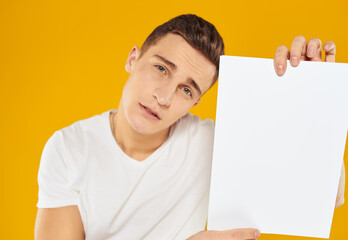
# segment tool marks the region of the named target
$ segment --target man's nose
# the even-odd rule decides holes
[[[157,100],[160,105],[167,106],[167,107],[170,106],[171,102],[176,90],[176,86],[168,84],[166,86],[162,86],[154,91],[153,95]]]

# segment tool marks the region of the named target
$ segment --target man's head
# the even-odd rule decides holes
[[[219,56],[224,54],[224,45],[221,37],[213,25],[194,15],[181,15],[156,28],[145,41],[141,50],[137,46],[133,47],[128,57],[126,64],[126,71],[130,73],[129,79],[124,87],[122,97],[119,108],[119,112],[123,114],[132,128],[138,132],[145,134],[153,134],[167,131],[169,127],[188,112],[190,108],[200,102],[200,98],[213,84],[218,76],[219,60]]]
[[[146,52],[148,48],[155,44],[160,39],[169,33],[177,34],[178,35],[185,39],[187,43],[197,50],[210,61],[216,66],[216,73],[212,82],[211,86],[216,82],[218,75],[219,65],[219,61],[220,55],[224,55],[224,44],[222,38],[214,26],[214,25],[195,15],[189,14],[178,16],[159,26],[149,35],[143,44],[141,48],[141,52],[140,57]]]

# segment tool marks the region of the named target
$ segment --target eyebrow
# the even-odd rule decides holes
[[[173,63],[167,59],[159,55],[154,55],[154,57],[156,57],[163,61],[164,62],[168,65],[169,65],[173,72],[174,71],[177,69],[177,66]],[[198,85],[192,78],[189,78],[185,81],[194,87],[199,93],[200,96],[202,93],[200,87]]]
[[[199,93],[200,97],[202,93],[197,83],[191,78],[190,78],[186,80],[188,81],[187,82],[193,86]]]
[[[175,71],[177,68],[177,66],[173,63],[165,58],[159,55],[153,55],[158,58],[164,62],[168,65],[169,65],[172,70]]]

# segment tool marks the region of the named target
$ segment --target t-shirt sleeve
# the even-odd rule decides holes
[[[36,206],[39,208],[52,208],[65,206],[72,205],[77,205],[77,194],[70,189],[69,168],[68,164],[69,162],[68,156],[66,153],[66,143],[64,143],[63,135],[60,131],[56,131],[48,140],[45,145],[42,154],[37,178],[39,187],[38,198],[38,202]]]

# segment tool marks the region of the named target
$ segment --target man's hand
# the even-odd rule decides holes
[[[246,228],[242,229],[243,228],[239,229],[236,229],[224,231],[201,231],[187,239],[188,240],[256,240],[260,235],[260,234],[259,230],[250,228]]]
[[[322,53],[321,40],[317,38],[310,39],[307,44],[305,37],[301,36],[297,36],[293,41],[289,51],[287,47],[283,45],[278,47],[275,53],[274,58],[274,67],[276,72],[280,77],[284,74],[286,70],[287,64],[286,60],[290,60],[290,64],[294,67],[298,66],[300,60],[313,61],[322,61]],[[344,201],[345,175],[344,163],[343,163],[338,191],[335,208],[336,208],[342,205]],[[333,41],[328,41],[324,43],[323,49],[325,52],[325,62],[335,62],[336,47]]]
[[[286,60],[290,60],[290,64],[294,67],[298,66],[300,60],[313,61],[322,61],[321,56],[322,58],[322,51],[321,40],[317,38],[312,38],[307,42],[304,36],[297,36],[293,41],[289,51],[287,47],[283,45],[278,47],[275,53],[274,58],[274,65],[276,73],[280,76],[284,74],[286,70],[287,64]],[[335,62],[336,47],[333,41],[328,41],[323,45],[323,49],[325,52],[325,62]]]
[[[336,200],[335,208],[339,207],[339,206],[343,205],[344,201],[345,183],[345,168],[344,161],[341,168],[341,174],[339,182],[339,186],[337,195]]]

